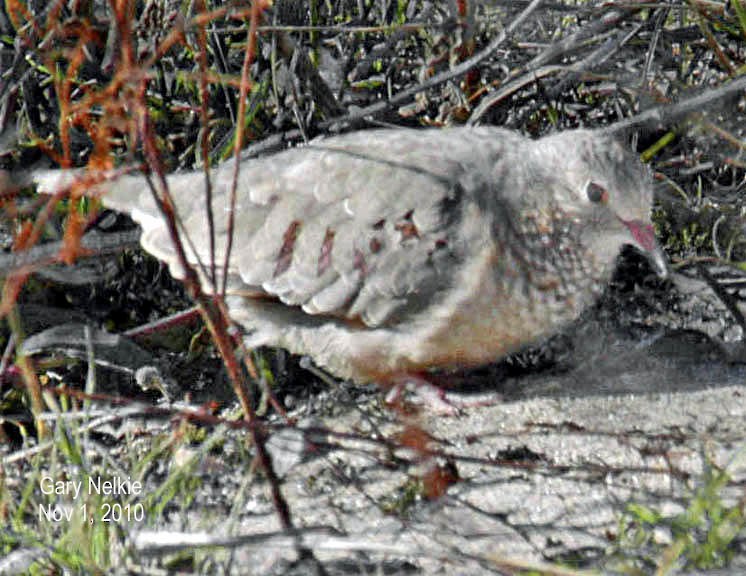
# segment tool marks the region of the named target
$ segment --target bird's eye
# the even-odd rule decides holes
[[[586,193],[589,201],[593,203],[606,203],[609,198],[609,194],[607,190],[602,186],[592,181],[588,183],[586,189]]]

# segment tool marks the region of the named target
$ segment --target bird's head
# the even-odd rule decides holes
[[[552,203],[562,208],[580,228],[580,241],[603,262],[613,262],[624,244],[630,244],[646,256],[658,275],[664,278],[667,274],[666,259],[656,240],[651,217],[653,197],[652,182],[649,171],[636,156],[612,136],[598,131],[578,130],[564,132],[544,138],[536,142],[536,151],[541,157],[541,179],[551,179],[554,185],[544,187],[550,193]]]

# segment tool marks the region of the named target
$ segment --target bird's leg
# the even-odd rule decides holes
[[[412,373],[405,373],[403,374],[397,374],[388,378],[387,384],[389,389],[385,397],[385,402],[390,405],[397,407],[401,406],[405,401],[404,397],[408,387],[413,386],[419,399],[421,404],[428,406],[434,413],[445,415],[458,415],[459,408],[446,399],[445,392],[443,389],[433,384],[421,375]]]
[[[385,399],[387,404],[400,407],[405,400],[404,396],[408,387],[413,387],[420,404],[427,406],[433,413],[441,415],[458,415],[462,409],[494,405],[502,400],[498,395],[490,398],[472,401],[467,401],[455,398],[453,393],[448,393],[447,390],[431,382],[424,373],[401,373],[387,377],[386,382],[388,390]]]

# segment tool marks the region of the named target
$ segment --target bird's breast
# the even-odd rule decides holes
[[[386,371],[422,370],[427,368],[476,366],[492,362],[558,331],[574,319],[597,298],[603,286],[596,274],[590,272],[596,268],[592,262],[585,262],[588,272],[574,273],[569,278],[563,266],[536,266],[505,247],[491,243],[465,266],[447,296],[427,309],[401,335],[387,340],[388,345],[381,349],[388,365]],[[575,253],[573,260],[582,257]]]

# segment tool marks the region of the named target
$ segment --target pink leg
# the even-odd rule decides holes
[[[462,400],[458,394],[449,393],[443,388],[437,386],[420,374],[412,373],[405,373],[392,376],[387,380],[390,387],[385,399],[388,404],[397,405],[405,401],[404,396],[408,387],[414,387],[416,395],[419,399],[419,404],[426,406],[433,412],[440,415],[458,415],[462,409],[475,407],[495,405],[503,400],[496,394],[477,400]]]

